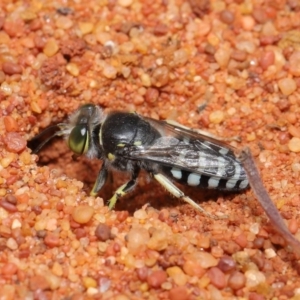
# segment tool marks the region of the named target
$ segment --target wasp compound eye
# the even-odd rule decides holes
[[[87,126],[85,125],[76,125],[72,130],[69,136],[68,143],[69,147],[75,154],[80,155],[87,153],[89,140]]]

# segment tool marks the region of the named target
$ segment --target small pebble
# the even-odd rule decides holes
[[[176,50],[173,54],[173,60],[174,66],[178,67],[179,66],[184,66],[188,61],[188,55],[185,49],[178,49],[180,50]]]
[[[288,130],[289,134],[293,136],[294,137],[300,138],[300,128],[293,125],[290,125],[288,128]]]
[[[21,18],[25,21],[31,21],[37,18],[37,16],[35,12],[29,9],[27,9],[21,12]]]
[[[136,211],[135,211],[133,216],[137,219],[142,220],[147,219],[148,216],[146,210],[144,209],[140,209]]]
[[[10,194],[6,196],[5,199],[6,201],[12,204],[17,204],[18,200],[17,200],[16,196]]]
[[[198,237],[197,245],[199,248],[208,249],[210,246],[210,240],[209,236],[205,235],[200,235],[199,239]]]
[[[248,15],[249,16],[243,16],[241,19],[243,29],[247,31],[251,31],[255,25],[255,21],[252,17]]]
[[[59,288],[61,284],[61,278],[60,278],[52,273],[51,272],[47,272],[46,277],[47,280],[49,284],[51,290],[55,290]]]
[[[219,289],[223,289],[226,285],[226,282],[225,275],[220,269],[216,267],[212,267],[212,268],[208,270],[207,274],[211,282],[215,287]]]
[[[266,258],[270,259],[276,257],[277,254],[276,253],[274,250],[275,249],[269,248],[267,249],[265,249],[265,254]]]
[[[143,282],[147,280],[148,275],[149,271],[148,273],[148,268],[146,267],[143,267],[139,268],[136,270],[139,281],[140,279]]]
[[[48,57],[54,56],[58,51],[59,50],[59,46],[56,40],[52,38],[49,38],[45,45],[43,49],[43,53]]]
[[[252,223],[249,228],[249,231],[255,235],[257,235],[259,232],[260,227],[259,223]]]
[[[216,61],[220,67],[221,68],[226,68],[228,64],[230,59],[230,54],[231,56],[229,49],[226,47],[221,47],[215,52],[214,57]]]
[[[153,29],[153,34],[157,36],[162,36],[168,33],[168,26],[166,24],[158,23]]]
[[[83,35],[88,34],[92,32],[94,28],[94,24],[90,22],[80,22],[79,21],[78,26],[80,30]]]
[[[291,233],[294,234],[298,231],[299,228],[297,220],[294,218],[290,220],[288,224],[288,227]]]
[[[83,284],[86,289],[87,289],[91,287],[96,288],[97,286],[97,284],[96,280],[90,277],[85,277],[81,280],[83,280]]]
[[[200,266],[205,269],[216,266],[218,263],[217,259],[213,257],[210,253],[206,252],[198,251],[200,252],[195,252],[189,255],[193,258],[191,259],[197,260]]]
[[[18,249],[18,245],[15,239],[11,238],[8,238],[6,244],[7,247],[12,250],[16,250]]]
[[[161,67],[156,68],[153,73],[151,77],[152,83],[155,87],[159,88],[168,84],[169,80],[169,71],[168,67],[164,66],[159,66]]]
[[[228,286],[234,290],[238,290],[243,288],[245,286],[246,282],[246,278],[244,274],[238,271],[235,271],[229,275],[228,282]]]
[[[266,300],[266,298],[264,296],[254,292],[252,292],[249,294],[249,298],[247,299],[252,300]]]
[[[247,57],[247,53],[245,51],[237,50],[233,50],[231,54],[231,58],[237,61],[241,62],[245,61]]]
[[[124,294],[119,294],[115,296],[114,299],[115,300],[130,300],[130,298]]]
[[[296,153],[300,152],[300,138],[296,137],[293,137],[293,139],[292,137],[288,143],[288,147],[291,152],[295,152]]]
[[[211,253],[215,258],[219,258],[223,256],[224,252],[224,250],[219,246],[214,246],[212,247],[211,248]]]
[[[260,65],[264,70],[268,69],[268,67],[274,64],[275,60],[275,56],[274,51],[266,51],[265,53],[264,51],[260,59]]]
[[[8,226],[2,225],[0,225],[0,234],[2,237],[9,238],[12,234],[11,230]]]
[[[128,211],[118,211],[116,212],[117,216],[117,220],[122,223],[123,222],[126,220],[129,215]]]
[[[37,276],[32,276],[29,280],[29,286],[30,290],[34,291],[39,290],[45,290],[50,288],[50,286],[48,282],[45,278],[46,277],[39,275],[35,275]]]
[[[190,276],[196,276],[200,278],[204,275],[205,271],[203,267],[201,267],[201,266],[197,260],[193,260],[191,256],[190,258],[192,259],[188,259],[183,265],[183,269],[186,274]]]
[[[158,271],[154,271],[148,275],[147,281],[150,287],[155,288],[160,288],[163,283],[167,280],[167,275],[165,271],[161,270],[156,270]]]
[[[53,234],[50,233],[45,236],[44,241],[45,245],[46,245],[51,248],[56,247],[60,245],[59,237]]]
[[[94,208],[90,206],[84,205],[79,205],[73,209],[72,216],[73,220],[78,223],[81,224],[85,224],[89,222],[92,218],[94,214]]]
[[[241,234],[235,237],[234,240],[241,248],[245,248],[247,245],[247,236],[243,233],[241,233]]]
[[[49,219],[48,218],[47,223],[45,229],[48,231],[55,231],[57,228],[57,220],[53,218]]]
[[[11,276],[17,273],[18,269],[17,265],[13,263],[6,263],[2,265],[1,270],[1,275],[4,277],[9,279]]]
[[[252,15],[256,22],[263,24],[264,23],[268,20],[267,13],[266,15],[265,9],[258,6],[253,9]]]
[[[6,131],[9,132],[14,132],[18,130],[18,128],[19,128],[17,123],[15,119],[11,116],[5,116],[3,119]]]
[[[254,248],[255,248],[259,249],[263,247],[265,239],[261,237],[257,237],[253,242]]]
[[[17,64],[12,62],[7,61],[2,64],[2,69],[5,74],[10,75],[18,74],[22,74],[22,70],[21,66]]]
[[[227,10],[223,10],[222,12],[221,10],[220,17],[221,21],[224,22],[224,23],[229,25],[233,23],[235,19],[234,13],[231,11]]]
[[[73,26],[73,22],[69,17],[65,16],[59,16],[56,20],[55,24],[58,28],[66,30],[67,29],[71,28]]]
[[[229,256],[225,255],[222,257],[221,257],[218,263],[217,267],[222,271],[226,273],[236,269],[236,265],[235,261]]]
[[[148,88],[145,95],[145,101],[148,103],[153,104],[151,103],[155,104],[156,100],[157,101],[159,97],[159,91],[157,89],[153,88]]]
[[[142,73],[140,77],[141,79],[142,85],[146,87],[150,87],[151,85],[151,77],[146,73]]]
[[[19,153],[25,149],[27,143],[25,139],[17,132],[8,132],[4,137],[4,142],[8,150],[14,153]]]
[[[99,224],[96,229],[95,232],[95,236],[101,241],[106,241],[111,238],[111,231],[110,227],[109,227],[105,224]]]
[[[290,78],[283,78],[278,81],[278,84],[279,88],[283,95],[287,96],[290,95],[296,91],[297,87],[297,85],[294,79]]]
[[[180,287],[174,287],[169,291],[169,295],[168,299],[171,300],[186,300],[190,299],[189,297],[189,293],[186,287],[182,286],[178,286]]]
[[[18,210],[15,204],[10,203],[4,200],[1,201],[0,199],[0,206],[6,210],[6,211],[11,212],[17,212]],[[3,160],[2,158],[1,163],[2,166],[6,164],[3,164]]]
[[[300,50],[296,51],[295,50],[289,58],[289,70],[292,75],[298,77],[300,76]]]
[[[162,230],[155,230],[152,234],[152,235],[148,242],[147,243],[148,248],[153,249],[151,250],[161,251],[167,248],[168,244],[168,236],[166,232]]]
[[[120,6],[125,7],[129,7],[133,2],[133,0],[119,0],[117,1]]]
[[[105,65],[102,71],[103,75],[107,78],[112,79],[116,78],[117,74],[117,69],[115,67],[108,64],[105,64]]]
[[[14,219],[11,226],[12,229],[21,228],[22,226],[22,222],[21,224],[20,220],[16,219]]]
[[[63,268],[61,264],[55,261],[51,270],[54,275],[61,277],[63,274]]]
[[[9,96],[11,95],[13,91],[12,92],[12,88],[8,83],[4,81],[1,85],[0,88],[0,90],[4,95]]]
[[[257,270],[248,270],[245,272],[246,282],[246,286],[249,288],[251,288],[256,286],[260,284],[265,282],[266,280],[266,279],[265,275],[261,272]]]
[[[35,113],[40,114],[42,111],[40,107],[36,101],[31,101],[30,106],[31,110]]]
[[[137,228],[132,228],[128,233],[126,237],[127,242],[127,246],[129,250],[132,254],[135,254],[146,249],[147,242],[149,241],[150,237],[149,231],[144,228],[139,227]]]
[[[169,276],[170,277],[171,277],[176,285],[181,286],[185,285],[187,282],[188,278],[184,273],[181,268],[177,267],[179,266],[176,266],[168,268],[167,269],[166,271]]]
[[[212,112],[211,112],[209,116],[209,118],[210,122],[215,124],[219,124],[223,121],[225,116],[223,111],[219,110],[216,111]]]
[[[79,75],[80,71],[78,65],[74,63],[68,63],[66,66],[67,71],[72,75],[76,77]]]

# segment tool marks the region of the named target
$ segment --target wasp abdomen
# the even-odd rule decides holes
[[[170,177],[175,181],[187,185],[202,188],[214,189],[232,191],[239,191],[247,188],[249,184],[246,176],[240,175],[242,176],[233,176],[230,178],[224,178],[209,176],[202,174],[195,173],[177,168],[163,167],[163,173]]]

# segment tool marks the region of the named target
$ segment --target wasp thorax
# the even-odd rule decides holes
[[[68,145],[71,150],[77,155],[81,155],[86,153],[88,149],[89,140],[89,136],[87,126],[82,124],[79,124],[74,127],[71,131],[68,140]]]

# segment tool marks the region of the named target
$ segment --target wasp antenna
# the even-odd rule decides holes
[[[253,157],[249,148],[244,148],[239,155],[239,157],[246,172],[248,176],[249,182],[252,189],[257,198],[271,222],[284,239],[293,246],[297,253],[300,254],[300,242],[292,234],[287,227],[280,213],[273,202],[265,188],[262,182],[258,169],[256,165]]]
[[[59,136],[63,135],[63,124],[59,124],[55,125],[52,125],[45,129],[37,135],[27,143],[27,147],[31,149],[34,154],[38,153],[50,140],[57,136]]]

